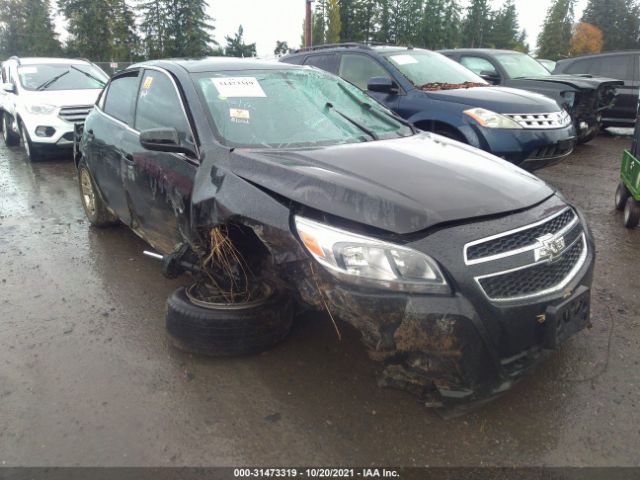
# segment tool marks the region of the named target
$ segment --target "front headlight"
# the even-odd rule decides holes
[[[445,294],[451,293],[445,278],[435,260],[428,256],[412,249],[353,233],[310,220],[296,215],[295,224],[299,236],[306,248],[319,263],[335,276],[348,282],[387,288],[398,291]]]
[[[481,108],[474,108],[462,112],[473,119],[482,126],[487,128],[508,129],[522,129],[523,127],[518,123],[512,119],[492,111]]]
[[[31,114],[40,115],[47,115],[53,113],[57,107],[52,105],[40,104],[31,105],[27,104],[25,107],[27,111]]]

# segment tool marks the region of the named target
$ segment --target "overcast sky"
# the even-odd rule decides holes
[[[245,41],[249,43],[256,42],[259,56],[271,56],[277,40],[287,41],[290,47],[296,47],[300,45],[304,12],[305,0],[209,0],[209,12],[215,19],[215,38],[222,46],[226,43],[224,39],[225,35],[232,35],[242,23],[245,34]],[[536,40],[551,0],[515,0],[521,29],[525,27],[531,48],[535,48]],[[588,0],[577,0],[576,5],[576,18],[579,19]],[[491,0],[493,8],[498,8],[505,2],[502,0]],[[466,1],[460,2],[466,6]]]

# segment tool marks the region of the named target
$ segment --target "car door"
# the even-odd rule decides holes
[[[95,110],[96,114],[90,116],[85,126],[83,137],[83,145],[84,157],[92,174],[94,180],[106,203],[118,216],[124,224],[130,225],[131,219],[130,211],[123,180],[123,167],[127,154],[123,144],[123,138],[132,132],[135,101],[137,95],[140,73],[139,69],[120,74],[111,80],[103,97]]]
[[[356,53],[342,53],[339,58],[338,71],[339,76],[352,83],[389,108],[393,110],[397,107],[400,96],[400,92],[396,93],[384,93],[368,91],[367,87],[370,79],[374,77],[381,77],[388,78],[395,81],[390,73],[376,60],[368,55]]]
[[[145,69],[138,93],[134,127],[136,131],[126,135],[123,142],[129,155],[126,159],[125,186],[130,203],[132,214],[132,228],[153,246],[163,253],[169,253],[185,241],[183,235],[189,227],[190,200],[198,161],[195,156],[179,153],[146,150],[139,142],[139,132],[157,128],[176,128],[181,143],[197,151],[194,132],[186,113],[186,107],[175,80],[168,72],[160,69]]]

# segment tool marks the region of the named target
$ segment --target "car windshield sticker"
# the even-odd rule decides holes
[[[415,64],[418,63],[418,59],[417,61],[413,56],[406,54],[401,54],[399,55],[393,55],[390,57],[392,61],[399,65]]]
[[[232,123],[241,123],[248,124],[250,119],[250,114],[249,110],[243,109],[234,108],[230,108],[229,111],[230,115],[230,119]]]
[[[211,80],[221,97],[225,97],[229,98],[234,97],[266,97],[266,94],[255,77],[225,77],[221,78],[212,78]]]
[[[38,71],[37,67],[33,66],[22,66],[24,67],[20,67],[18,71],[19,71],[20,74],[34,74],[38,72]]]

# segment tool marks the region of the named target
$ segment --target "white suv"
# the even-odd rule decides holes
[[[14,146],[22,142],[29,160],[38,160],[47,149],[71,147],[73,143],[74,123],[83,123],[88,113],[92,109],[99,94],[108,80],[108,76],[97,66],[84,60],[53,58],[21,58],[13,57],[2,63],[2,83],[0,95],[0,113],[2,117],[2,129],[5,145]]]

